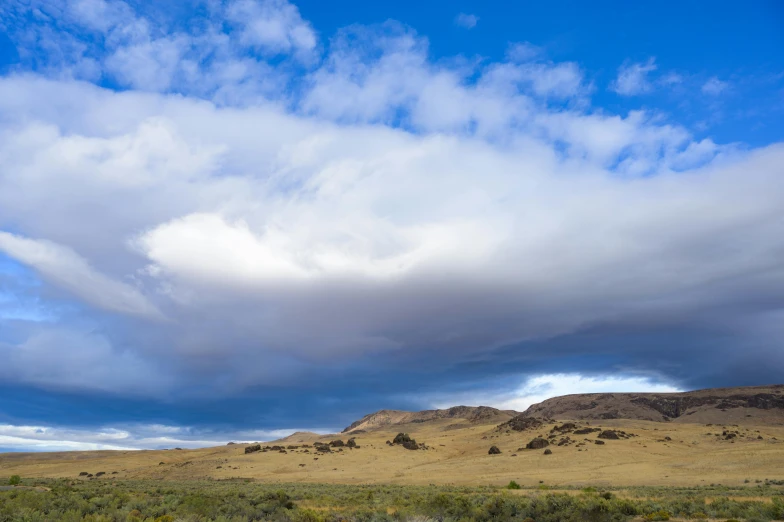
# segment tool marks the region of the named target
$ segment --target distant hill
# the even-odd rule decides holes
[[[468,406],[456,406],[448,409],[427,410],[416,412],[393,410],[382,410],[367,415],[356,421],[342,431],[342,433],[349,433],[359,431],[367,431],[390,426],[413,423],[422,423],[435,420],[446,419],[459,419],[471,423],[482,423],[505,422],[520,413],[512,410],[502,410],[485,406],[472,407]]]
[[[473,407],[465,406],[415,412],[396,410],[381,410],[363,417],[344,429],[341,433],[352,433],[376,430],[399,425],[423,423],[445,419],[455,419],[456,423],[446,428],[458,428],[476,424],[504,424],[517,417],[517,424],[525,424],[521,419],[529,418],[575,420],[602,420],[623,419],[661,422],[714,423],[784,425],[784,385],[749,387],[717,388],[677,393],[606,393],[566,395],[552,398],[531,406],[523,413],[484,406]]]
[[[605,393],[568,395],[552,398],[531,406],[523,413],[522,417],[580,420],[596,420],[623,419],[696,423],[741,423],[752,422],[766,424],[784,424],[784,385],[750,387],[717,388],[678,393]]]

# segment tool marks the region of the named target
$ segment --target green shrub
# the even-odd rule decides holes
[[[509,482],[509,484],[505,487],[508,489],[513,490],[517,490],[521,489],[521,486],[515,481],[513,480]]]
[[[9,478],[8,484],[14,486],[21,484],[21,477],[18,475],[14,475]]]

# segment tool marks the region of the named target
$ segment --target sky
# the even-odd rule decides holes
[[[384,408],[415,410],[465,404],[519,409],[558,394],[611,391],[672,391],[781,382],[784,364],[784,10],[779,2],[656,2],[396,2],[249,0],[0,0],[0,451],[199,447],[235,441],[269,440],[299,430],[336,432],[363,415]]]

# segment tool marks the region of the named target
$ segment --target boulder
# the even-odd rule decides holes
[[[244,451],[246,455],[247,454],[248,454],[259,451],[261,450],[261,446],[258,444],[255,445],[247,446]]]
[[[494,445],[489,448],[488,454],[492,455],[501,454],[501,450],[496,446]]]
[[[408,434],[402,433],[398,433],[395,437],[392,442],[394,444],[402,444],[411,440],[412,440],[409,436]]]
[[[552,454],[552,450],[548,448],[549,449],[545,449],[544,454],[545,455],[550,455]]]
[[[527,449],[542,449],[549,446],[549,442],[545,439],[540,437],[536,437],[529,442],[526,446]]]
[[[603,445],[606,443],[602,440],[598,440],[598,439],[594,441],[595,443],[595,444],[599,445]]]
[[[614,430],[603,430],[598,436],[598,438],[602,439],[615,440],[621,439],[618,433]]]

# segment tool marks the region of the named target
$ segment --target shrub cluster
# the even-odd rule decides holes
[[[25,487],[0,491],[0,522],[41,522],[48,521],[91,522],[234,522],[260,521],[293,522],[374,522],[424,520],[447,522],[533,521],[538,522],[610,522],[632,520],[704,519],[761,521],[784,520],[784,491],[778,487],[767,485],[733,491],[720,488],[627,488],[623,497],[610,491],[587,488],[570,493],[526,488],[513,481],[503,487],[396,486],[289,484],[267,484],[241,480],[219,480],[180,482],[85,480],[31,481],[23,480]],[[761,500],[734,500],[731,496],[753,496]],[[50,488],[29,488],[36,485]]]

